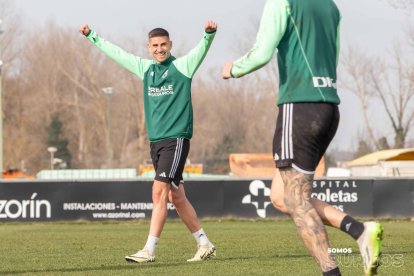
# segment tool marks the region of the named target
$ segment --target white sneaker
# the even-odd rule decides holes
[[[213,244],[210,243],[209,245],[201,246],[199,246],[197,251],[193,258],[187,260],[187,262],[194,262],[206,260],[216,256],[216,249]]]
[[[374,222],[364,222],[364,231],[357,241],[359,248],[363,261],[365,275],[376,275],[378,266],[380,265],[381,247],[383,236],[383,228],[380,223]]]
[[[147,249],[142,249],[136,253],[125,257],[125,260],[129,262],[141,263],[150,262],[154,262],[155,260],[155,256],[150,254]]]

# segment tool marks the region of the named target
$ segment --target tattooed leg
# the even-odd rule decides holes
[[[311,198],[310,202],[318,214],[318,215],[326,226],[331,226],[340,229],[341,224],[343,220],[347,214],[332,206],[327,203],[316,198]],[[274,207],[282,213],[289,214],[289,213],[284,202],[284,184],[280,174],[279,169],[276,169],[276,172],[271,184],[270,199]]]
[[[332,256],[328,252],[329,244],[326,230],[321,219],[310,202],[312,186],[313,175],[309,175],[299,172],[292,168],[288,168],[279,170],[284,183],[284,201],[290,215],[296,225],[298,233],[311,254],[315,259],[323,272],[331,270],[338,266]]]

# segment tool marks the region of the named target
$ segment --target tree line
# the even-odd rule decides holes
[[[75,30],[63,28],[50,21],[42,30],[23,29],[24,24],[17,18],[13,18],[13,25],[7,14],[4,18],[6,30],[0,37],[3,53],[3,128],[4,168],[17,168],[24,165],[30,175],[50,167],[48,147],[55,146],[59,149],[55,156],[65,159],[67,168],[137,168],[139,164],[150,158],[146,134],[141,81],[101,53]],[[259,73],[250,75],[238,80],[222,81],[220,77],[220,65],[213,67],[201,66],[193,82],[194,133],[189,158],[194,163],[203,163],[205,173],[228,173],[228,155],[235,152],[252,153],[270,153],[276,117],[277,75],[276,59]],[[355,141],[356,155],[371,151],[386,148],[399,148],[407,146],[407,139],[414,123],[414,61],[412,57],[414,50],[414,28],[407,29],[404,47],[396,47],[391,60],[367,54],[358,49],[346,48],[342,50],[339,71],[339,89],[348,90],[357,96],[363,113],[364,131]],[[143,57],[148,57],[145,40],[126,39],[114,42],[129,51]],[[388,141],[383,133],[375,129],[375,112],[385,112],[387,119],[384,123],[394,134],[394,141]],[[240,42],[240,55],[251,47],[256,33],[252,33]],[[361,150],[361,142],[367,147]],[[184,53],[188,50],[178,49]]]
[[[150,157],[143,108],[142,84],[140,80],[122,68],[95,48],[75,30],[64,29],[49,21],[47,28],[34,32],[19,30],[7,31],[2,39],[5,65],[3,69],[3,108],[4,166],[11,168],[20,167],[23,161],[30,174],[50,167],[50,157],[48,147],[53,146],[58,148],[54,156],[64,160],[66,167],[77,168],[124,168],[136,167]],[[193,163],[202,163],[206,172],[228,173],[228,154],[234,152],[269,152],[273,133],[276,102],[274,85],[263,76],[255,76],[241,81],[225,82],[220,80],[219,68],[201,67],[193,82],[194,133],[189,158]],[[148,57],[145,41],[126,40],[114,42],[131,52],[143,57]],[[274,70],[276,66],[269,66],[268,70]],[[268,74],[276,77],[276,72]],[[26,42],[31,42],[28,48]]]

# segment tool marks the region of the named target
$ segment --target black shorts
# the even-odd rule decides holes
[[[150,142],[151,156],[152,160],[155,171],[155,180],[170,184],[176,188],[178,187],[183,180],[182,174],[184,169],[185,163],[189,152],[190,146],[190,142],[188,139],[180,138],[170,138],[172,139],[167,139],[156,142]]]
[[[321,158],[335,135],[339,122],[339,110],[337,105],[326,103],[289,103],[280,105],[273,142],[273,153],[275,162],[277,168],[292,167],[301,172],[308,174],[313,174]]]

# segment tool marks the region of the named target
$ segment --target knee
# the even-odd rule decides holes
[[[186,201],[186,198],[184,194],[178,193],[170,192],[169,199],[169,201],[173,204],[176,209],[180,208],[180,206],[184,205]]]
[[[272,194],[270,195],[270,199],[271,201],[273,206],[278,210],[284,213],[288,213],[288,211],[287,207],[285,203],[282,195],[280,196],[276,196]]]
[[[154,204],[156,204],[162,202],[166,202],[168,196],[168,192],[163,189],[155,188],[153,186],[152,193],[152,200]]]

